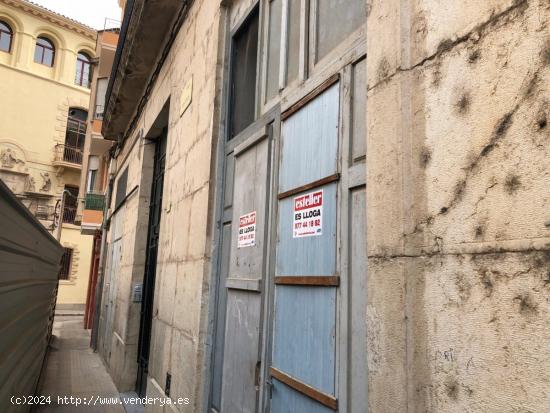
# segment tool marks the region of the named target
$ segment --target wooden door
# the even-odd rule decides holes
[[[263,304],[266,267],[266,253],[268,210],[268,190],[270,183],[270,168],[271,140],[268,126],[261,126],[234,148],[232,153],[234,168],[234,179],[232,187],[232,217],[231,222],[228,270],[224,281],[226,300],[224,350],[221,396],[221,412],[255,413],[259,402],[260,378],[262,364],[261,349]]]
[[[339,183],[340,179],[338,158],[339,136],[339,83],[336,82],[296,111],[282,115],[279,179],[274,309],[272,338],[271,383],[271,411],[277,413],[319,413],[337,410],[337,327],[339,275],[337,263],[337,234]]]

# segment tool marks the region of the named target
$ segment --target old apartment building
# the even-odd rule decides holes
[[[119,390],[189,402],[174,406],[146,406],[146,411],[232,412],[545,412],[550,404],[549,313],[550,214],[549,147],[550,7],[546,0],[504,0],[451,2],[384,0],[244,0],[220,1],[129,0],[126,7],[112,73],[107,89],[101,134],[113,142],[104,221],[104,263],[100,263],[97,346]]]
[[[90,85],[91,93],[88,124],[83,149],[83,163],[80,181],[79,201],[77,215],[81,225],[81,234],[93,236],[93,248],[89,270],[89,274],[84,321],[85,328],[92,328],[93,321],[96,316],[95,310],[96,306],[98,279],[102,254],[102,240],[104,235],[102,226],[105,206],[105,198],[109,183],[110,150],[113,144],[111,140],[105,140],[101,134],[102,122],[104,111],[106,90],[112,67],[119,35],[119,27],[99,30],[95,49],[96,63],[92,76]],[[117,21],[112,23],[118,26]]]
[[[92,248],[92,237],[81,235],[77,213],[78,196],[83,158],[83,149],[90,93],[90,77],[96,38],[95,30],[24,0],[0,0],[0,177],[6,184],[65,248],[60,276],[58,308],[83,308],[86,301],[88,282],[88,272]]]

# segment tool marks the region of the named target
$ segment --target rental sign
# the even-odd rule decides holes
[[[293,215],[293,238],[298,238],[322,235],[323,194],[323,190],[319,190],[294,198]]]
[[[251,247],[255,245],[256,227],[256,211],[254,211],[240,217],[239,221],[238,244],[238,248]]]

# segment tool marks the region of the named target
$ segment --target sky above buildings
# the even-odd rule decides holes
[[[32,2],[85,24],[95,29],[100,30],[105,28],[105,18],[117,21],[121,21],[121,11],[117,0],[53,0],[31,0]],[[112,22],[108,22],[107,28],[113,28]]]

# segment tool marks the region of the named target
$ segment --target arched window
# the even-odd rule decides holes
[[[54,64],[55,52],[55,47],[51,41],[43,37],[38,37],[36,44],[35,52],[34,57],[34,62],[48,66],[52,68]]]
[[[78,53],[76,69],[75,83],[78,85],[89,88],[91,79],[91,64],[90,60],[91,60],[87,54],[81,52]]]
[[[0,50],[6,52],[10,53],[12,44],[13,32],[10,26],[6,23],[2,21],[0,21]]]

